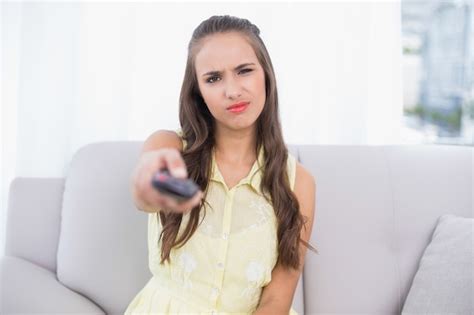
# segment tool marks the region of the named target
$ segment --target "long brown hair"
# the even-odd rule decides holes
[[[161,257],[161,263],[170,259],[170,252],[173,247],[179,248],[185,244],[197,229],[199,222],[200,213],[206,198],[209,179],[211,175],[212,150],[215,144],[215,121],[203,99],[199,90],[195,69],[195,56],[202,46],[202,42],[204,38],[216,33],[239,32],[253,48],[257,57],[265,72],[265,82],[266,102],[262,112],[257,121],[256,140],[256,153],[263,145],[265,158],[263,176],[260,189],[265,198],[272,204],[278,221],[278,260],[283,266],[299,269],[299,241],[317,253],[316,249],[300,238],[300,233],[306,221],[300,211],[300,206],[295,195],[291,190],[286,165],[287,165],[288,151],[283,140],[278,108],[278,99],[276,82],[273,67],[267,50],[259,35],[261,31],[256,26],[246,19],[225,15],[223,16],[213,16],[202,22],[194,31],[188,46],[188,56],[179,101],[179,116],[183,139],[188,142],[183,150],[182,155],[187,167],[189,176],[200,187],[204,194],[201,204],[193,208],[189,214],[189,220],[184,232],[177,238],[183,214],[170,212],[166,213],[160,211],[159,215],[163,229],[160,236],[162,240]]]

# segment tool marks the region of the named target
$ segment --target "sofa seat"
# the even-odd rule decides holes
[[[6,314],[30,314],[34,313],[51,314],[59,313],[90,314],[106,314],[100,308],[87,298],[69,289],[58,281],[55,274],[48,270],[21,258],[9,256],[5,256],[1,258],[0,268],[3,289],[1,291],[2,311]]]

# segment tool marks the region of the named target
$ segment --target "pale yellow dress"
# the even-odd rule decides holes
[[[229,191],[212,154],[212,175],[210,179],[207,201],[213,208],[206,206],[206,216],[201,209],[200,226],[184,246],[178,249],[174,248],[170,253],[171,263],[160,264],[160,252],[161,244],[158,240],[162,227],[159,221],[159,216],[155,213],[148,213],[148,238],[149,268],[153,276],[128,305],[125,314],[251,314],[256,310],[263,289],[271,280],[271,272],[277,261],[277,222],[273,208],[263,197],[260,192],[260,184],[262,172],[259,168],[263,163],[263,150],[262,148],[249,174]],[[291,189],[294,189],[296,165],[295,157],[289,153],[287,169],[289,176]],[[183,218],[179,233],[181,234],[189,219],[188,213]],[[289,315],[299,315],[292,307]],[[177,132],[182,137],[181,128]],[[182,138],[184,147],[187,142]]]

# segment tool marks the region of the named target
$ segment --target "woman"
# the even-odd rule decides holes
[[[308,242],[311,234],[315,209],[315,181],[311,174],[289,153],[284,143],[279,119],[276,82],[271,61],[265,46],[259,36],[260,30],[248,20],[227,16],[211,16],[200,24],[194,32],[188,47],[188,58],[180,98],[179,116],[181,128],[176,131],[160,130],[151,135],[145,142],[139,162],[134,172],[132,190],[137,208],[149,213],[148,232],[149,266],[153,276],[127,307],[126,314],[297,314],[291,306],[294,294],[303,265],[307,246],[316,251]],[[167,167],[173,176],[192,179],[201,190],[190,200],[181,204],[151,188],[150,181],[153,174],[162,167]]]

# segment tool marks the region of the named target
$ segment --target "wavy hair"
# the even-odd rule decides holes
[[[299,247],[300,242],[317,253],[316,249],[300,238],[300,233],[306,222],[307,218],[302,216],[296,195],[292,192],[286,168],[288,156],[288,151],[283,139],[278,108],[278,96],[275,76],[271,60],[266,48],[260,37],[260,32],[259,28],[246,19],[225,15],[223,16],[212,16],[200,23],[193,33],[188,46],[188,54],[184,77],[181,89],[179,103],[179,117],[183,139],[187,141],[187,146],[183,150],[182,155],[188,170],[188,175],[201,189],[205,193],[201,203],[190,211],[188,224],[178,239],[178,234],[183,214],[170,212],[159,212],[159,218],[163,227],[160,237],[162,241],[161,254],[161,263],[170,259],[170,252],[173,247],[181,247],[188,241],[198,227],[200,214],[206,199],[208,184],[211,173],[212,153],[215,143],[215,121],[203,99],[199,90],[195,68],[195,57],[203,44],[203,39],[216,33],[239,32],[252,47],[265,72],[265,85],[266,101],[262,112],[257,120],[256,141],[256,153],[263,145],[264,151],[264,169],[260,189],[265,199],[273,205],[278,224],[277,234],[278,240],[278,263],[286,267],[300,268],[299,262],[300,258]]]

